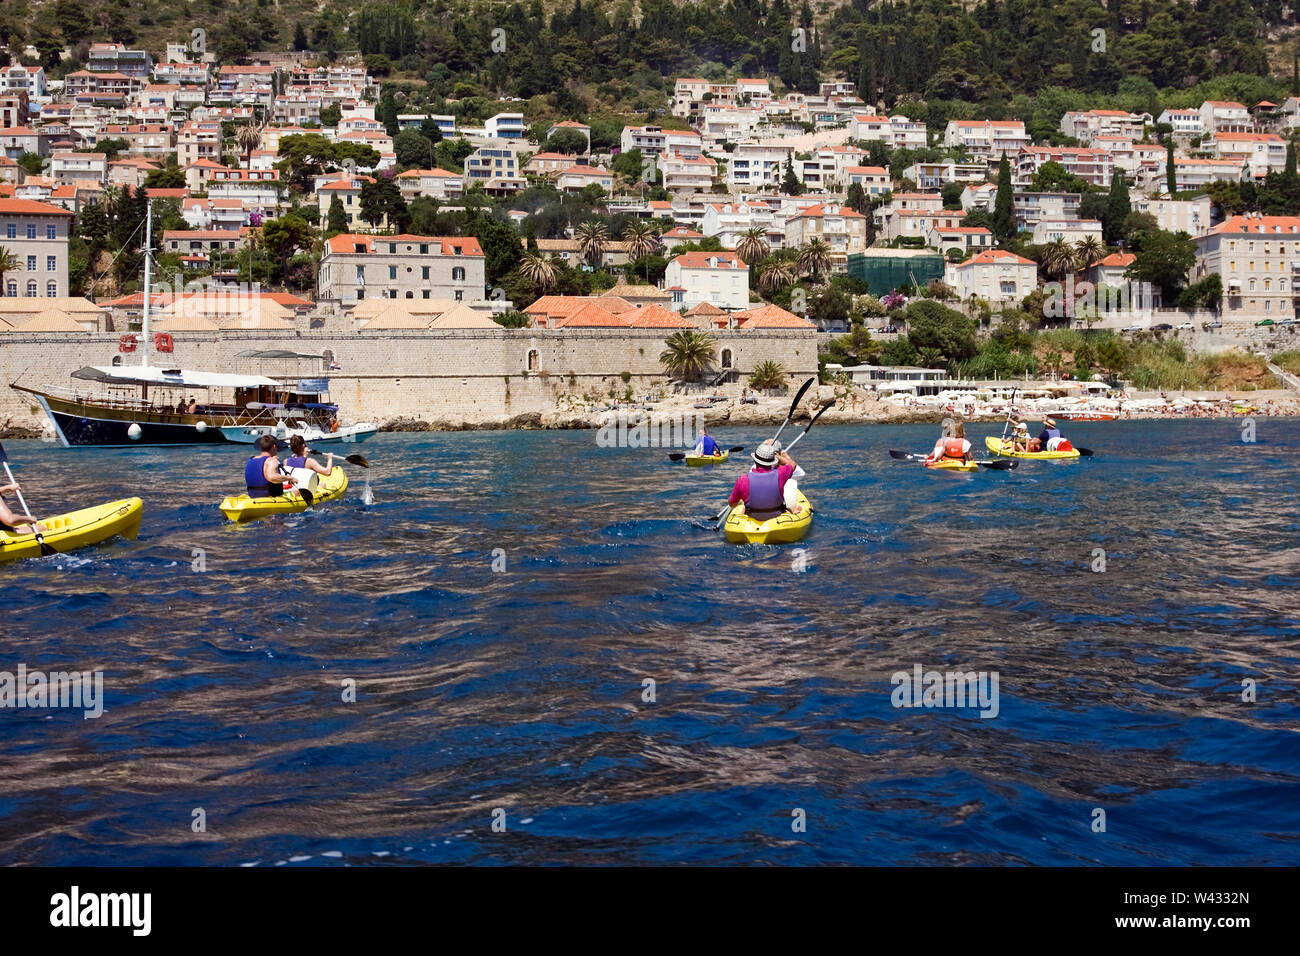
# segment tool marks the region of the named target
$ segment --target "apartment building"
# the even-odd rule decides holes
[[[234,199],[240,201],[246,209],[274,209],[279,205],[280,190],[279,171],[274,169],[237,169],[223,168],[210,171],[207,188],[209,197],[215,199]]]
[[[1243,104],[1232,101],[1205,101],[1198,110],[1204,134],[1233,133],[1246,133],[1255,131],[1255,123],[1248,110]]]
[[[203,160],[220,163],[222,156],[222,138],[220,122],[212,121],[190,122],[183,125],[177,133],[177,163],[183,169]]]
[[[224,230],[164,230],[162,243],[164,251],[180,255],[208,255],[221,252],[234,252],[244,248],[246,244],[245,238],[238,231]]]
[[[1164,109],[1157,118],[1157,124],[1166,124],[1172,127],[1173,131],[1176,135],[1191,136],[1200,136],[1206,131],[1201,118],[1201,111],[1194,109]]]
[[[1037,172],[1048,162],[1058,163],[1069,173],[1093,185],[1100,186],[1109,186],[1114,168],[1112,156],[1109,152],[1099,149],[1041,146],[1023,146],[1017,154],[1013,162],[1013,180],[1016,186],[1030,186]]]
[[[912,180],[919,189],[938,189],[950,182],[965,183],[984,183],[988,176],[988,164],[983,162],[971,163],[961,163],[953,161],[944,162],[919,162],[907,167],[902,174],[903,178]]]
[[[561,171],[556,178],[556,186],[560,191],[571,194],[577,193],[589,186],[598,186],[607,192],[613,189],[613,178],[611,173],[605,169],[588,165],[573,163]]]
[[[1176,187],[1179,192],[1203,188],[1213,181],[1238,181],[1249,175],[1249,166],[1242,158],[1220,159],[1174,158]]]
[[[952,287],[959,299],[966,300],[973,298],[983,299],[995,307],[1011,303],[1018,303],[1037,288],[1037,266],[1033,261],[1005,250],[987,249],[960,263],[947,263],[945,270],[945,283]]]
[[[100,139],[121,139],[127,142],[127,152],[144,156],[162,156],[172,152],[176,144],[176,128],[170,124],[134,123],[136,124],[106,124],[97,130],[94,137],[96,141]]]
[[[119,43],[93,43],[88,50],[87,67],[92,72],[117,73],[144,80],[149,77],[154,67],[154,61],[146,50],[130,49]]]
[[[107,180],[108,172],[107,156],[103,153],[62,151],[53,153],[50,162],[50,176],[61,183],[71,183],[82,180],[91,180],[102,183]]]
[[[742,201],[723,203],[711,203],[705,208],[700,233],[685,231],[682,235],[682,241],[694,241],[693,237],[702,238],[706,236],[718,239],[724,247],[734,249],[744,235],[750,230],[756,228],[763,230],[770,244],[777,247],[784,242],[784,230],[776,231],[774,210],[765,203]],[[664,240],[667,247],[666,234]]]
[[[884,167],[874,166],[861,166],[853,165],[845,167],[844,174],[844,185],[846,189],[854,185],[859,185],[870,196],[880,196],[892,190],[892,180],[888,170]]]
[[[1079,193],[1061,192],[1042,192],[1016,190],[1013,195],[1013,210],[1016,217],[1018,230],[1032,232],[1041,220],[1065,220],[1077,218],[1081,197]],[[990,195],[991,210],[996,199],[996,187]]]
[[[38,297],[59,298],[68,296],[68,245],[72,212],[49,203],[15,198],[0,198],[0,245],[18,258],[19,267],[4,274],[4,294],[9,297]]]
[[[396,179],[400,190],[407,203],[421,197],[429,197],[441,200],[458,199],[464,192],[464,177],[460,174],[440,169],[411,169],[399,174]]]
[[[656,156],[665,152],[677,152],[686,155],[700,155],[702,148],[702,141],[699,133],[692,130],[665,130],[658,126],[649,125],[640,127],[626,126],[621,134],[620,145],[622,151],[638,150],[643,156]]]
[[[489,138],[499,140],[524,140],[527,131],[523,113],[503,112],[488,118],[485,123],[485,131]]]
[[[866,248],[866,217],[846,206],[839,207],[820,205],[814,205],[800,211],[785,221],[785,237],[787,246],[797,248],[816,238],[823,240],[830,248],[833,270],[842,272],[846,269],[848,254],[863,252]]]
[[[1132,141],[1143,138],[1146,124],[1152,121],[1149,114],[1135,114],[1120,110],[1090,110],[1086,111],[1068,111],[1061,117],[1060,128],[1063,134],[1076,139],[1088,147],[1098,136],[1113,136]]]
[[[364,298],[419,299],[441,299],[468,302],[485,301],[485,257],[475,237],[438,237],[407,235],[377,236],[344,233],[329,239],[320,265],[317,291],[320,299],[350,305]]]
[[[46,95],[47,81],[44,68],[40,66],[29,66],[16,63],[0,69],[0,95],[11,95],[22,93],[26,95],[29,105]]]
[[[779,185],[782,181],[786,161],[793,156],[793,146],[771,143],[740,143],[728,157],[727,163],[726,184],[733,190],[758,190]]]
[[[506,185],[523,182],[518,162],[518,147],[503,140],[495,140],[490,144],[481,146],[467,157],[464,164],[464,169],[467,186],[476,182],[483,183],[486,189],[489,184]]]
[[[926,245],[947,254],[951,250],[956,249],[966,254],[972,251],[978,252],[989,249],[993,246],[993,235],[986,227],[959,226],[933,226],[926,235]]]
[[[1031,141],[1022,121],[998,121],[986,120],[974,121],[950,120],[945,129],[943,143],[946,147],[963,149],[974,158],[990,162],[998,161],[1004,152],[1009,158],[1017,156],[1021,149],[1030,145]]]
[[[674,300],[674,305],[680,304],[691,307],[707,302],[720,308],[738,310],[747,308],[749,303],[749,267],[735,252],[688,252],[677,256],[668,263],[664,278],[664,289],[680,290],[682,298]]]
[[[1255,321],[1270,318],[1276,321],[1295,318],[1300,299],[1300,216],[1265,216],[1255,213],[1234,216],[1196,238],[1197,261],[1190,281],[1197,281],[1211,274],[1219,274],[1223,285],[1222,311],[1225,318]]]
[[[1216,132],[1203,141],[1202,148],[1210,152],[1214,158],[1240,162],[1248,167],[1250,175],[1256,178],[1262,178],[1270,172],[1282,172],[1286,167],[1286,141],[1275,133]]]
[[[674,194],[681,193],[704,192],[711,189],[716,177],[716,163],[709,157],[671,152],[661,152],[657,158],[657,167],[663,178],[663,188]]]
[[[1056,241],[1063,241],[1071,245],[1088,238],[1102,240],[1103,232],[1101,222],[1097,220],[1076,219],[1042,219],[1034,227],[1031,241],[1036,245],[1042,245]]]
[[[922,149],[928,145],[927,126],[923,123],[914,121],[904,115],[884,116],[854,113],[848,118],[849,140],[862,142],[879,141],[891,149],[899,148]]]
[[[1187,200],[1153,199],[1142,196],[1131,197],[1131,211],[1149,214],[1155,218],[1159,228],[1172,232],[1185,232],[1192,236],[1197,236],[1210,228],[1212,202],[1207,194]]]

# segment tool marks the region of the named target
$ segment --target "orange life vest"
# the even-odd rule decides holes
[[[964,459],[967,453],[967,444],[966,440],[959,438],[945,438],[943,441],[943,457],[951,459]]]

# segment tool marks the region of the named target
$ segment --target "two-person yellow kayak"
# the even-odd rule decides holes
[[[797,502],[803,509],[798,515],[788,512],[766,520],[759,521],[733,509],[727,518],[723,527],[724,534],[728,541],[735,543],[768,544],[797,542],[805,536],[811,524],[814,509],[801,491],[797,495]]]
[[[220,510],[230,520],[236,522],[246,522],[277,514],[293,514],[305,511],[310,506],[296,489],[283,495],[274,497],[250,498],[246,493],[228,496],[220,504]],[[347,478],[342,468],[336,465],[330,474],[321,478],[313,495],[312,507],[341,498],[346,491],[348,484]]]
[[[689,454],[684,458],[685,464],[689,467],[700,467],[725,463],[729,458],[729,451],[725,451],[714,455],[693,455]]]
[[[46,530],[40,534],[44,543],[58,552],[65,553],[99,543],[118,535],[131,539],[138,537],[144,504],[140,498],[132,497],[52,517],[39,518]],[[41,542],[34,533],[18,533],[0,528],[0,562],[41,556]]]
[[[1014,450],[1010,442],[1004,443],[1001,438],[987,437],[985,441],[987,447],[993,454],[1005,457],[1039,460],[1063,460],[1076,459],[1081,456],[1081,452],[1074,448],[1064,451],[1025,452]]]

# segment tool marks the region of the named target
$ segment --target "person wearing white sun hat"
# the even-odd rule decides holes
[[[728,502],[737,513],[742,513],[760,521],[775,517],[786,511],[797,514],[803,511],[797,500],[798,492],[797,480],[806,474],[793,459],[783,451],[778,440],[761,443],[751,456],[755,464],[749,472],[737,478]]]

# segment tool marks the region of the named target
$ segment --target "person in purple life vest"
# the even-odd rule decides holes
[[[762,443],[751,455],[754,465],[750,471],[737,479],[729,498],[729,505],[759,522],[776,517],[787,511],[798,515],[802,510],[797,500],[798,489],[797,480],[806,474],[789,455],[782,451],[779,441]]]
[[[257,442],[258,454],[248,459],[245,465],[245,478],[247,493],[250,498],[278,497],[293,486],[295,479],[281,471],[280,462],[278,458],[279,446],[276,438],[270,435],[262,435]]]
[[[706,428],[700,428],[699,437],[692,453],[697,456],[715,456],[721,453],[721,449],[713,438],[707,434]]]

